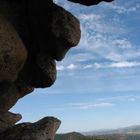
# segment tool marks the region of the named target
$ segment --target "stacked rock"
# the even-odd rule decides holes
[[[28,94],[32,92],[34,88],[44,88],[48,87],[52,85],[56,79],[56,60],[62,60],[68,50],[72,47],[77,45],[80,39],[80,25],[78,20],[70,13],[61,7],[56,5],[51,1],[44,1],[40,2],[39,0],[25,0],[18,2],[14,0],[13,1],[5,0],[0,0],[0,7],[1,11],[0,16],[0,111],[0,115],[3,116],[3,114],[8,113],[8,111],[19,99]],[[9,113],[9,115],[12,120],[17,117],[17,122],[22,115]],[[6,127],[15,124],[7,121],[7,117],[3,118]],[[2,131],[2,128],[0,124],[0,131]],[[3,126],[3,127],[5,131],[5,127]]]
[[[19,114],[15,114],[8,111],[16,104],[19,99],[32,92],[36,88],[44,88],[49,87],[55,82],[57,73],[56,68],[56,61],[59,61],[63,59],[69,49],[75,46],[79,43],[81,35],[80,26],[79,20],[66,10],[58,5],[54,4],[52,0],[0,0],[0,140],[20,140],[24,139],[45,140],[53,140],[56,131],[60,124],[60,121],[55,118],[45,118],[33,124],[28,124],[14,125],[23,117]],[[79,3],[84,4],[87,0],[79,1],[81,0],[70,0],[70,1]],[[102,0],[96,0],[91,4],[96,4]],[[112,0],[103,0],[108,2]],[[88,0],[93,1],[95,0]]]

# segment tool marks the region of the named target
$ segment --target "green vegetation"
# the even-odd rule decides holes
[[[127,135],[121,134],[113,134],[111,135],[106,135],[100,136],[86,137],[80,140],[140,140],[140,134],[125,134]]]
[[[97,138],[92,137],[88,137],[80,140],[107,140],[109,139]]]
[[[79,133],[73,132],[74,133],[62,134],[56,135],[55,140],[123,140],[121,139],[126,140],[140,140],[140,134],[112,134],[108,135],[94,136],[85,136]]]
[[[55,139],[56,140],[140,140],[140,125],[135,125],[137,126],[132,126],[119,129],[113,130],[109,130],[98,133],[97,132],[95,133],[94,131],[93,135],[91,132],[90,135],[92,134],[92,136],[85,136],[79,133],[75,132],[64,134],[58,134]]]
[[[71,132],[73,133],[62,134],[58,134],[55,136],[55,140],[81,140],[87,137],[85,137],[85,136],[81,134],[76,132]]]

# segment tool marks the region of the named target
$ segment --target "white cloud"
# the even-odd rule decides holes
[[[128,37],[131,33],[129,30],[129,28],[125,26],[125,20],[124,20],[118,16],[119,14],[117,13],[123,13],[137,10],[140,7],[139,0],[131,1],[124,2],[123,0],[115,1],[112,3],[101,3],[98,9],[96,6],[94,11],[94,7],[90,8],[86,8],[79,5],[73,4],[72,5],[66,1],[64,2],[61,0],[57,0],[59,4],[60,3],[66,8],[67,8],[78,17],[81,23],[82,36],[79,44],[78,46],[80,47],[73,48],[78,52],[76,53],[69,53],[69,54],[58,67],[58,70],[69,70],[90,69],[113,68],[131,68],[140,66],[140,63],[136,61],[138,61],[140,57],[140,48],[130,41]],[[111,11],[111,16],[108,13]],[[104,12],[100,11],[104,10]],[[111,9],[113,10],[112,12]],[[131,16],[133,15],[128,15]]]
[[[129,68],[136,67],[140,66],[140,62],[132,62],[125,61],[121,62],[115,62],[111,63],[113,62],[109,63],[105,64],[107,63],[95,63],[92,65],[87,65],[83,66],[83,69],[94,69],[92,68],[96,69],[111,68]]]
[[[129,40],[128,42],[128,40],[124,38],[125,39],[117,39],[113,41],[113,45],[119,48],[125,49],[129,48],[127,49],[130,49],[132,48],[132,44],[131,44]]]
[[[67,66],[67,69],[72,70],[77,69],[75,68],[79,67],[74,64],[71,64]]]
[[[57,65],[56,69],[60,71],[63,71],[64,70],[64,66],[62,65]]]
[[[86,69],[90,69],[93,68],[93,65],[86,65],[82,68]]]
[[[122,101],[128,101],[133,102],[137,100],[140,100],[140,96],[139,95],[137,96],[131,95],[128,95],[124,96],[117,96],[106,98],[99,98],[98,101],[105,102],[109,102]]]
[[[105,107],[114,106],[114,104],[105,102],[104,103],[100,103],[92,105],[95,107]]]
[[[102,63],[97,62],[99,63],[96,62],[92,64],[82,64],[80,65],[76,64],[62,65],[62,64],[57,66],[57,70],[62,71],[66,70],[67,72],[67,70],[71,71],[82,70],[80,71],[85,70],[92,69],[90,70],[105,69],[110,69],[115,68],[120,69],[129,68],[140,67],[140,62],[132,61],[128,62],[130,61],[122,61],[120,62],[110,62],[106,63],[105,61],[105,63],[101,62]]]
[[[140,62],[128,62],[127,61],[123,62],[113,63],[107,66],[107,67],[116,68],[128,68],[140,66]]]
[[[79,15],[79,19],[84,21],[85,20],[93,20],[91,21],[96,20],[102,19],[101,18],[101,16],[93,13],[91,14],[81,14]]]
[[[139,67],[140,66],[140,62],[137,62],[133,61],[135,62],[123,61],[121,62],[115,62],[111,63],[113,62],[107,64],[103,64],[105,63],[101,64],[95,63],[93,66],[93,68],[99,69],[102,68],[128,68]]]
[[[115,1],[109,4],[106,4],[108,7],[115,11],[119,14],[130,13],[130,12],[134,12],[140,8],[140,5],[139,0],[127,1],[126,2],[121,0],[119,2]],[[122,5],[120,4],[123,3]]]
[[[116,104],[114,104],[107,102],[102,102],[98,103],[75,103],[71,104],[72,108],[79,109],[92,109],[106,107],[111,107],[115,105]]]

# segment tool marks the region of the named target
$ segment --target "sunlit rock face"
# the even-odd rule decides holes
[[[61,61],[69,50],[74,47],[79,43],[81,35],[80,25],[79,21],[76,17],[66,10],[58,5],[54,4],[52,0],[42,0],[44,1],[36,0],[0,0],[0,140],[53,140],[56,131],[60,125],[60,121],[56,118],[50,117],[45,118],[35,123],[26,123],[15,125],[22,117],[20,114],[15,114],[8,111],[16,104],[19,99],[32,92],[36,88],[46,88],[51,86],[55,82],[57,75],[56,65],[56,61]],[[76,0],[70,0],[70,1],[87,5],[92,5],[98,4],[101,0],[97,1],[83,0],[84,1]],[[104,1],[109,2],[112,0],[105,0]]]

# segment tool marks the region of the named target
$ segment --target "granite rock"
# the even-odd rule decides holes
[[[104,1],[105,2],[112,2],[114,0],[68,0],[75,3],[79,3],[83,5],[90,6],[99,4],[99,3]]]
[[[35,123],[24,123],[16,125],[8,129],[2,133],[0,133],[0,140],[54,140],[54,137],[57,129],[58,129],[61,122],[57,118],[51,117],[46,117],[42,119]]]
[[[5,81],[9,82],[13,82],[17,79],[19,71],[21,70],[26,60],[27,56],[27,51],[22,41],[17,33],[11,24],[5,19],[1,16],[0,17],[0,82],[5,82]]]
[[[11,127],[15,125],[15,123],[17,123],[20,119],[21,121],[22,116],[20,114],[16,114],[9,112],[0,111],[0,133]]]

